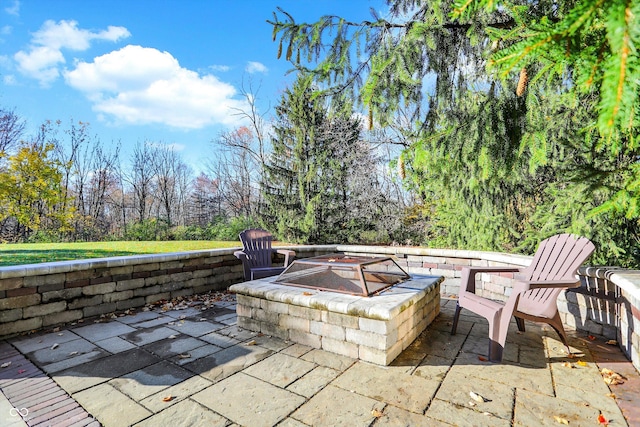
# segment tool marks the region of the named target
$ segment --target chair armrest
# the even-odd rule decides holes
[[[276,252],[285,256],[284,267],[288,266],[290,262],[292,262],[296,255],[295,251],[291,250],[283,249],[277,249]]]
[[[488,266],[484,267],[463,267],[463,270],[468,270],[474,274],[479,273],[491,273],[512,272],[516,273],[519,272],[524,268],[518,267],[499,266],[491,267]]]
[[[537,280],[518,280],[518,282],[524,284],[530,289],[539,288],[570,288],[579,287],[580,283],[580,279],[566,279],[562,280],[545,281]]]
[[[235,251],[234,254],[235,257],[241,260],[245,260],[247,259],[247,255],[245,252],[241,251]]]
[[[461,275],[460,294],[461,298],[465,292],[475,293],[475,275],[478,273],[497,273],[510,272],[515,273],[520,272],[523,268],[513,267],[501,267],[503,266],[490,267],[463,267]]]

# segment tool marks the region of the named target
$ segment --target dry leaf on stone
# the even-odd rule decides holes
[[[605,396],[615,399],[618,397],[614,394],[614,393],[610,393]]]
[[[566,357],[570,359],[576,358],[577,356],[576,354],[572,353],[568,353]]]
[[[59,344],[58,343],[54,343],[51,348],[51,350],[54,350],[59,347]]]
[[[477,402],[482,403],[487,401],[489,400],[480,395],[472,391],[470,391],[469,394],[471,398]]]
[[[569,425],[569,421],[565,418],[559,416],[555,416],[554,414],[554,419],[557,423],[567,425]]]
[[[581,360],[579,360],[575,363],[578,365],[582,367],[586,367],[587,365],[587,363]]]
[[[246,345],[250,346],[255,345],[258,343],[254,340],[250,340],[252,341],[247,342]]]
[[[172,401],[175,397],[170,395],[168,396],[166,396],[162,398],[162,400],[163,402],[167,402]]]
[[[575,368],[574,365],[569,362],[565,362],[561,365],[563,366],[571,369]]]
[[[618,344],[617,340],[612,339],[607,341],[606,340],[606,344],[614,346],[617,346]]]
[[[78,354],[78,351],[74,351],[70,353],[69,352],[69,356],[73,356]]]
[[[588,339],[592,341],[593,341],[597,338],[596,337],[592,335],[588,335]]]
[[[12,362],[10,361],[5,363],[4,362],[1,366],[0,364],[0,368],[6,368],[10,366]]]
[[[385,415],[384,414],[383,412],[377,409],[373,409],[372,411],[372,415],[376,418],[380,418]]]
[[[484,362],[488,361],[488,359],[487,358],[482,356],[478,356],[478,360]]]
[[[310,292],[303,292],[303,295],[306,296],[311,296],[314,294]]]
[[[167,338],[170,339],[174,339],[178,337],[175,335],[171,335]]]
[[[601,373],[606,384],[611,385],[615,385],[624,384],[624,383],[626,379],[625,377],[607,368],[602,368]]]
[[[608,421],[602,413],[600,413],[597,419],[598,423],[601,425],[608,425],[609,423]]]
[[[473,402],[474,401],[469,401],[468,404],[470,407],[474,407],[477,406],[477,403]]]
[[[183,353],[185,354],[179,354],[178,358],[183,359],[191,358],[191,355],[187,353]]]

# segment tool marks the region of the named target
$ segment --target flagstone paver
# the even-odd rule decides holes
[[[135,424],[135,427],[181,426],[196,426],[219,427],[225,427],[229,424],[227,419],[204,406],[190,399],[186,399],[150,417],[139,423]]]
[[[384,403],[369,397],[363,396],[357,393],[348,391],[330,384],[310,399],[290,416],[308,425],[335,426],[342,426],[346,427],[370,425],[376,418],[373,411],[376,410],[381,411],[386,407]]]
[[[196,401],[235,422],[241,425],[258,427],[263,426],[272,426],[283,419],[304,402],[305,398],[255,378],[243,373],[239,373],[232,378],[227,378],[196,394],[192,398]]]
[[[4,427],[85,425],[124,426],[276,426],[283,427],[322,426],[524,426],[561,425],[564,419],[571,425],[596,425],[600,413],[615,426],[640,425],[640,375],[617,347],[605,345],[605,338],[569,334],[574,358],[569,358],[553,330],[527,322],[527,332],[521,333],[511,324],[503,363],[497,364],[487,362],[487,324],[484,319],[463,311],[456,336],[449,335],[455,301],[442,299],[440,316],[389,366],[383,367],[237,327],[233,301],[170,311],[153,310],[80,323],[73,326],[0,341],[0,363],[14,358],[10,368],[0,368],[0,425]],[[599,372],[604,366],[624,376],[624,384],[607,386]],[[17,406],[30,411],[30,417],[11,416]],[[469,392],[481,395],[484,401],[475,401]]]
[[[104,427],[117,427],[128,426],[136,423],[152,415],[152,413],[120,391],[108,384],[101,384],[76,393],[73,396],[86,410],[97,418]]]

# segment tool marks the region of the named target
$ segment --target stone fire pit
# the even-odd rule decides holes
[[[373,296],[356,296],[342,293],[293,287],[274,283],[277,278],[273,277],[240,283],[229,287],[237,295],[238,326],[246,329],[380,365],[388,365],[428,326],[439,313],[441,276],[414,276],[408,280],[384,290]]]

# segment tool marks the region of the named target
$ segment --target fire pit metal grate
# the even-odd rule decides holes
[[[331,254],[316,257],[296,260],[285,270],[279,275],[275,282],[279,284],[365,296],[371,296],[389,287],[410,279],[409,275],[390,257],[375,257],[353,256],[342,254]]]

